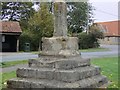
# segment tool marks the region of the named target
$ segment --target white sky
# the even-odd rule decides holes
[[[94,12],[94,16],[95,22],[100,22],[111,21],[118,20],[118,1],[120,3],[119,1],[120,1],[120,0],[93,0],[89,0],[90,3],[92,3],[92,7],[93,5],[96,10],[94,10],[93,14]]]
[[[111,21],[118,20],[118,17],[119,15],[119,20],[120,18],[120,11],[119,14],[118,16],[118,2],[119,2],[119,9],[120,7],[120,2],[118,1],[120,1],[120,0],[90,0],[88,1],[93,4],[91,5],[94,6],[95,10],[93,11],[94,15],[94,18],[95,22],[102,22]],[[37,5],[33,7],[36,9],[37,11],[39,6],[38,7]]]

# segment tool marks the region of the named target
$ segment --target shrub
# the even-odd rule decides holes
[[[89,29],[88,34],[84,32],[79,34],[78,36],[79,40],[79,48],[82,49],[92,48],[96,48],[99,47],[98,39],[103,39],[104,37],[104,35],[101,28],[98,24],[94,23],[90,26],[89,25]]]
[[[79,41],[78,45],[79,43],[79,49],[86,49],[90,48],[99,47],[98,39],[95,37],[97,36],[92,33],[87,34],[85,33],[81,33],[78,35]]]
[[[20,37],[20,51],[24,51],[25,49],[25,43],[30,43],[30,49],[31,51],[35,51],[38,50],[38,43],[39,43],[37,39],[36,41],[35,35],[29,31],[27,30],[28,31],[23,31]]]

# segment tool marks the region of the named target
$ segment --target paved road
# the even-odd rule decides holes
[[[81,52],[82,57],[85,58],[93,58],[100,57],[113,56],[117,56],[118,54],[118,45],[102,45],[100,46],[104,48],[108,48],[111,50],[109,51],[94,52]],[[21,60],[25,60],[33,58],[38,58],[38,55],[30,53],[3,53],[1,54],[0,52],[0,60],[1,58],[0,62],[7,61],[12,61]]]
[[[27,53],[4,53],[0,54],[1,55],[0,58],[1,59],[0,62],[9,61],[23,60],[25,60],[33,58],[37,58],[39,56],[37,54]]]
[[[1,72],[4,73],[14,71],[16,71],[18,68],[23,67],[25,68],[28,67],[28,64],[19,64],[14,66],[3,68],[0,68],[1,69],[0,72],[1,74]]]
[[[82,57],[85,58],[92,58],[103,57],[107,57],[118,56],[118,47],[120,47],[120,46],[116,45],[101,45],[102,48],[108,48],[110,50],[108,51],[94,52],[81,52]]]

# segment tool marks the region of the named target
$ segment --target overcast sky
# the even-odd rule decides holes
[[[92,3],[92,7],[93,5],[96,10],[94,10],[94,16],[95,22],[100,22],[111,21],[118,20],[118,1],[120,3],[119,1],[120,1],[120,0],[93,0],[89,0],[90,3]]]

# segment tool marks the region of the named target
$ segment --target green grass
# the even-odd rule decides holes
[[[110,57],[106,58],[98,58],[92,59],[92,64],[99,66],[100,66],[102,70],[102,74],[108,77],[108,78],[111,83],[111,85],[109,85],[109,88],[118,88],[118,57]]]
[[[35,54],[40,54],[42,52],[40,51],[33,51],[30,53]]]
[[[20,64],[25,64],[29,61],[27,60],[24,60],[20,61],[16,61],[4,62],[0,63],[0,67],[4,68],[7,67],[14,66]]]
[[[87,49],[80,49],[80,52],[96,52],[105,51],[109,51],[109,49],[107,48],[91,48]]]
[[[0,77],[2,77],[2,83],[0,79],[0,83],[3,85],[0,85],[0,89],[1,90],[1,88],[5,88],[7,84],[7,80],[12,79],[10,78],[15,78],[16,76],[16,72],[14,71],[7,73],[0,73]]]

